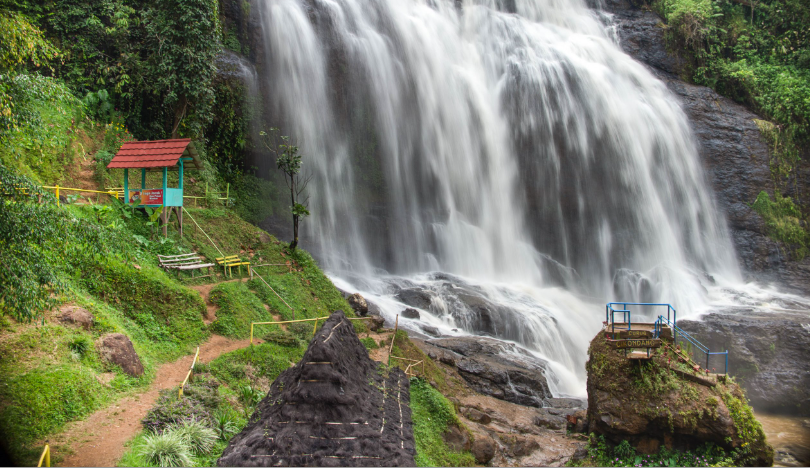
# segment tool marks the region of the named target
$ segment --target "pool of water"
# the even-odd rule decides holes
[[[810,466],[810,418],[802,417],[769,414],[757,412],[756,417],[762,424],[769,443],[773,446],[775,451],[774,466]]]

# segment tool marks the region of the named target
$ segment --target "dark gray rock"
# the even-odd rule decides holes
[[[762,311],[750,309],[736,309],[728,312],[708,314],[700,321],[679,320],[678,325],[714,352],[729,350],[729,371],[745,390],[752,405],[758,410],[788,412],[793,414],[810,415],[810,311],[798,313]],[[720,358],[710,362],[710,367],[722,369],[723,363]]]
[[[423,290],[418,288],[401,289],[396,295],[396,298],[400,301],[412,307],[419,308],[425,310],[429,309],[432,301],[431,296]]]
[[[377,315],[371,315],[370,318],[367,322],[368,327],[373,331],[377,331],[384,327],[385,321],[381,316]]]
[[[492,419],[489,415],[475,408],[470,407],[466,407],[461,410],[463,416],[472,421],[480,423],[485,425],[491,423]]]
[[[418,310],[411,308],[406,308],[401,314],[402,317],[410,319],[418,319],[420,318],[420,314]]]
[[[434,337],[438,337],[442,335],[438,329],[438,328],[432,326],[426,325],[421,325],[420,327],[425,333]]]
[[[347,301],[354,311],[360,316],[367,316],[369,309],[368,304],[364,297],[358,293],[354,293],[347,298]]]
[[[123,371],[131,376],[141,376],[144,372],[144,367],[130,340],[127,336],[120,333],[111,333],[103,336],[96,341],[96,348],[103,360],[109,363],[120,366]]]
[[[423,342],[415,341],[420,348],[431,358],[456,367],[459,373],[470,385],[477,392],[522,405],[540,407],[546,406],[545,401],[552,397],[545,376],[546,362],[533,356],[511,343],[485,337],[459,337],[435,339]]]
[[[535,425],[546,428],[556,430],[566,428],[567,424],[567,420],[563,417],[545,412],[535,416],[533,421]]]

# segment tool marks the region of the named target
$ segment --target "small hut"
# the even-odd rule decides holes
[[[179,224],[180,235],[182,236],[183,222],[183,195],[184,169],[202,169],[202,163],[191,139],[170,139],[165,140],[125,142],[107,167],[111,169],[116,168],[124,168],[124,201],[131,204],[140,202],[139,206],[150,207],[164,207],[161,215],[164,236],[167,232],[167,223],[172,212],[176,214]],[[162,184],[160,188],[146,188],[146,175],[147,171],[151,172],[162,171]],[[133,190],[129,187],[129,169],[141,169],[141,188]],[[168,171],[179,171],[178,188],[168,188],[167,183]]]

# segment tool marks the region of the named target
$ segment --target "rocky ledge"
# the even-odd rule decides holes
[[[766,311],[744,308],[737,308],[707,315],[700,321],[681,320],[678,325],[713,351],[729,351],[729,371],[740,383],[754,407],[761,410],[784,412],[806,416],[810,415],[810,326],[810,315],[805,311]]]
[[[600,332],[591,342],[587,366],[588,414],[589,431],[604,435],[608,441],[617,444],[626,439],[641,454],[656,454],[662,445],[669,449],[694,450],[708,441],[732,454],[736,464],[746,466],[771,466],[773,462],[773,449],[767,443],[761,424],[756,420],[741,388],[729,379],[693,375],[693,368],[680,360],[671,348],[657,348],[649,360],[629,360],[624,350],[614,349]]]
[[[412,340],[432,359],[456,368],[458,372],[476,392],[521,405],[539,407],[550,406],[549,401],[552,397],[545,375],[547,363],[513,344],[495,339],[483,337],[456,337],[435,339],[424,341]]]

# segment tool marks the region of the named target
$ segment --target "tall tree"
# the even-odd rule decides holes
[[[264,131],[260,132],[265,146],[276,155],[277,168],[282,171],[290,193],[291,203],[291,213],[293,217],[293,240],[290,244],[290,248],[293,252],[297,246],[299,238],[299,221],[310,214],[307,206],[308,197],[302,201],[302,197],[312,176],[301,176],[302,157],[298,146],[293,144],[289,136],[279,135],[278,128],[270,128],[270,135]]]
[[[216,72],[215,59],[221,47],[218,39],[221,35],[218,14],[218,0],[158,0],[144,15],[145,30],[150,52],[146,67],[146,78],[152,82],[153,92],[161,98],[166,111],[172,138],[180,136],[199,136],[203,128],[211,121],[214,92],[212,84]]]

